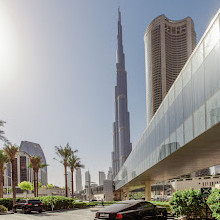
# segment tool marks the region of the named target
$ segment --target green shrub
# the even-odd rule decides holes
[[[220,219],[220,189],[216,189],[216,188],[212,190],[210,195],[209,196],[207,200],[207,203],[209,207],[212,212],[212,217],[217,218],[215,219]]]
[[[13,199],[11,198],[0,198],[0,205],[1,205],[5,206],[8,210],[12,210],[13,204]],[[22,198],[17,198],[16,201],[19,201],[17,200]]]
[[[19,182],[18,187],[22,190],[33,190],[32,185],[32,183],[30,182],[24,181],[20,183]]]
[[[8,210],[5,206],[1,205],[0,206],[0,213],[3,212],[7,212]]]
[[[117,203],[119,201],[104,201],[104,205],[109,205]],[[101,203],[100,201],[99,204]]]
[[[74,204],[74,208],[86,208],[88,205],[88,203],[82,202],[77,202],[75,203]]]
[[[52,203],[54,207],[53,209],[56,210],[65,209],[69,209],[74,208],[74,205],[75,203],[73,199],[61,196],[41,196],[43,197],[38,197],[28,198],[31,199],[38,199],[42,201],[44,209],[47,210],[52,210]]]
[[[178,216],[181,215],[186,215],[187,217],[188,218],[193,217],[199,217],[201,218],[205,216],[205,207],[206,209],[205,203],[202,198],[201,190],[195,190],[192,188],[189,190],[178,191],[173,194],[169,202],[171,209],[171,210],[174,214]]]

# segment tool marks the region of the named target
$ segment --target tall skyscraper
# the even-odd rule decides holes
[[[112,167],[109,167],[109,170],[107,176],[107,180],[113,180],[113,176]]]
[[[99,185],[103,185],[103,182],[106,178],[106,176],[104,172],[103,171],[99,171]]]
[[[164,15],[160,15],[151,22],[147,29],[145,33],[144,39],[145,45],[145,58],[146,80],[147,119],[148,125],[161,103],[164,98],[183,67],[194,49],[196,45],[196,34],[194,30],[194,25],[193,21],[190,17],[184,18],[186,19],[176,21],[170,20]]]
[[[82,183],[82,179],[81,170],[79,167],[77,170],[76,168],[75,178],[76,188],[76,192],[80,192],[83,188]]]
[[[129,114],[127,104],[127,74],[125,70],[125,56],[123,51],[122,36],[121,13],[119,8],[118,11],[118,29],[117,42],[116,65],[116,72],[117,84],[115,87],[115,121],[113,125],[113,147],[112,158],[113,176],[115,177],[123,164],[132,150],[132,146],[130,142],[130,129]]]
[[[85,187],[89,186],[89,182],[91,182],[91,177],[89,171],[86,171],[85,174]]]

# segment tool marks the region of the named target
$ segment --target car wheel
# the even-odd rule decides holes
[[[26,214],[26,209],[24,208],[22,208],[22,213],[25,214]]]

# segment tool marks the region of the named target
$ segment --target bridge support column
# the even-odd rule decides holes
[[[126,200],[129,200],[129,188],[125,188],[123,191],[123,194],[126,194],[125,197]]]
[[[145,184],[145,199],[146,201],[150,201],[151,199],[151,181],[146,181]]]

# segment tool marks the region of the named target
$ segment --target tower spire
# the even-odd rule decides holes
[[[122,36],[122,32],[121,17],[120,6],[118,9],[118,29],[117,42],[118,40],[117,44],[118,42],[117,48],[116,63],[122,67],[122,68],[126,67],[124,65],[124,56],[123,49]]]

